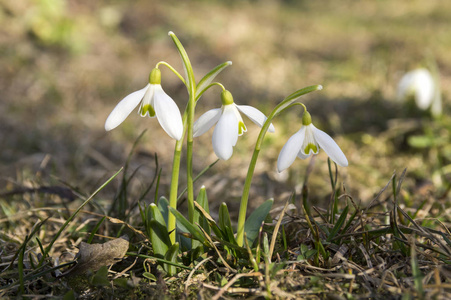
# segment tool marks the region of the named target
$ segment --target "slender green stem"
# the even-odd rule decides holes
[[[187,129],[187,195],[189,222],[194,223],[194,200],[193,177],[193,167],[192,163],[193,149],[193,129],[196,92],[196,85],[193,70],[188,56],[182,44],[173,32],[168,32],[178,50],[182,60],[186,74],[187,80],[185,84],[187,87],[189,98],[187,112],[187,124],[183,127]],[[176,209],[177,193],[171,194],[172,202],[170,200],[170,206]]]
[[[181,76],[179,72],[178,72],[169,64],[163,61],[162,61],[158,63],[157,62],[156,66],[158,69],[159,65],[163,65],[169,68],[184,84],[186,84],[185,79]]]
[[[181,140],[176,142],[173,159],[172,172],[171,183],[170,188],[169,203],[170,207],[177,208],[177,200],[178,186],[180,166],[181,154],[183,140]],[[171,244],[174,244],[176,240],[176,231],[175,233],[176,225],[176,220],[174,215],[170,214],[168,216],[168,230],[170,238]]]
[[[183,146],[183,142],[186,131],[187,117],[187,108],[184,113],[182,118],[184,131],[181,140],[177,141],[175,145],[173,162],[172,169],[172,173],[170,189],[169,202],[169,206],[177,210],[177,199],[179,178],[180,168],[181,154]],[[176,240],[176,219],[174,215],[170,213],[168,216],[168,230],[170,237],[171,244],[174,244]]]
[[[222,88],[222,92],[223,90],[224,92],[225,88],[222,84],[217,82],[214,82],[210,84],[200,92],[197,92],[198,90],[196,92],[197,96],[196,95],[195,101],[197,102],[203,94],[205,92],[209,89],[214,86],[218,86]]]
[[[193,156],[193,135],[194,113],[195,99],[194,97],[195,93],[190,93],[188,111],[188,124],[187,149],[187,195],[188,211],[189,221],[194,224],[194,194],[193,183],[194,185],[193,176],[193,164],[192,160]]]
[[[243,246],[244,239],[244,231],[247,207],[250,189],[252,180],[261,146],[267,131],[274,117],[280,113],[287,108],[302,95],[318,90],[322,89],[322,85],[313,85],[315,86],[310,86],[297,91],[286,98],[282,102],[278,104],[268,117],[263,126],[258,137],[252,157],[248,168],[248,172],[246,177],[241,200],[238,220],[237,235],[237,242],[239,246]]]

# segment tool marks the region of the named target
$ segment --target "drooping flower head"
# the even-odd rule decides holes
[[[212,141],[214,152],[221,160],[227,160],[233,155],[233,148],[236,144],[239,136],[248,130],[247,129],[241,116],[240,112],[245,114],[252,121],[259,126],[262,127],[267,118],[262,112],[252,106],[242,105],[236,105],[233,100],[232,94],[225,89],[221,94],[222,105],[221,108],[213,109],[203,114],[194,124],[194,137],[197,137],[203,134],[216,124],[213,134]],[[268,130],[270,132],[275,132],[274,126],[271,124]]]
[[[140,104],[138,112],[142,117],[148,116],[151,118],[156,117],[159,123],[169,136],[177,140],[181,140],[183,133],[183,125],[180,112],[174,100],[165,93],[161,86],[161,72],[158,68],[154,68],[149,76],[149,83],[142,89],[132,93],[127,96],[122,100],[118,104],[109,115],[105,123],[105,130],[109,131],[115,128],[122,123],[133,110]]]
[[[398,100],[404,100],[409,97],[413,96],[416,105],[419,109],[424,110],[431,108],[433,115],[440,115],[442,111],[440,95],[439,89],[431,73],[426,68],[421,68],[414,70],[407,73],[402,77],[398,85]]]
[[[280,152],[277,163],[278,171],[281,172],[289,167],[294,161],[296,157],[303,159],[307,158],[313,154],[318,154],[320,148],[324,150],[332,160],[341,166],[347,166],[348,162],[345,155],[333,139],[329,135],[315,127],[312,123],[310,112],[304,111],[302,119],[302,125],[300,130],[289,139]]]

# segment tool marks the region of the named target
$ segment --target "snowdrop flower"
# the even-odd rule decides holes
[[[149,75],[149,83],[142,89],[132,93],[127,96],[122,100],[118,104],[113,110],[108,117],[105,124],[105,130],[108,131],[113,129],[120,125],[133,110],[140,104],[138,112],[141,117],[149,116],[151,118],[156,117],[162,127],[170,137],[179,140],[182,138],[183,130],[183,125],[180,112],[174,100],[165,93],[161,86],[161,71],[155,67]]]
[[[431,74],[428,70],[423,68],[420,68],[409,72],[404,75],[400,81],[398,87],[398,99],[403,100],[410,96],[414,97],[417,107],[422,110],[426,110],[432,106],[433,114],[441,114],[441,102],[433,104],[435,102],[440,101],[440,96],[438,92],[433,78]]]
[[[334,162],[343,167],[348,166],[348,162],[343,152],[331,137],[327,134],[314,126],[311,121],[311,116],[309,112],[305,111],[302,119],[303,127],[289,139],[282,149],[279,155],[277,165],[278,171],[281,172],[289,167],[295,160],[296,156],[302,159],[306,159],[313,154],[318,154],[320,147],[324,150]]]
[[[193,131],[194,138],[203,134],[216,124],[213,134],[212,141],[214,151],[218,158],[223,160],[227,160],[233,155],[233,148],[236,144],[239,136],[248,130],[247,129],[240,114],[240,112],[245,114],[249,119],[259,126],[262,127],[267,118],[261,111],[253,107],[245,105],[236,105],[230,92],[226,90],[221,93],[222,107],[208,111],[201,116],[194,124]],[[270,132],[275,132],[275,127],[271,124],[268,130]]]

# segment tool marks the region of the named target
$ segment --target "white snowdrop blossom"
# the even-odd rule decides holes
[[[282,149],[279,155],[277,165],[278,171],[281,172],[289,167],[294,161],[296,157],[303,159],[307,158],[313,154],[318,154],[320,148],[324,150],[332,160],[339,165],[345,167],[349,165],[345,155],[333,139],[329,135],[315,127],[312,123],[310,113],[305,111],[302,119],[303,127],[289,139]]]
[[[161,85],[161,71],[155,67],[150,74],[149,79],[149,83],[142,89],[130,94],[120,101],[110,114],[105,123],[105,130],[109,131],[115,128],[122,123],[133,110],[140,104],[138,111],[141,117],[149,116],[151,118],[156,117],[161,126],[169,136],[177,140],[181,140],[183,133],[183,125],[181,115],[178,107],[172,98],[165,93]]]
[[[410,96],[414,97],[417,107],[422,110],[427,110],[433,103],[437,99],[436,95],[437,91],[436,85],[433,78],[431,74],[428,70],[423,68],[418,69],[414,70],[407,73],[402,77],[398,85],[398,100],[404,100]],[[440,114],[441,112],[441,104],[440,106]]]
[[[262,127],[267,118],[262,112],[252,106],[242,105],[236,105],[230,92],[226,90],[221,93],[222,107],[210,110],[205,113],[194,123],[193,132],[193,136],[197,137],[203,134],[216,124],[213,134],[212,141],[214,151],[218,158],[223,160],[227,160],[233,155],[233,148],[236,144],[239,136],[248,130],[247,129],[241,116],[240,112],[244,114],[252,121],[259,126]],[[275,132],[275,127],[271,124],[268,130],[270,132]]]

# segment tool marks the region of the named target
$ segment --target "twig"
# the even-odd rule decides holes
[[[187,294],[187,292],[191,278],[197,269],[205,263],[212,259],[212,257],[207,257],[194,267],[192,271],[190,273],[185,283],[185,294]]]

